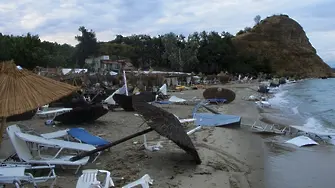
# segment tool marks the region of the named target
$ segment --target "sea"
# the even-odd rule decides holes
[[[321,139],[317,141],[320,145],[304,147],[297,147],[282,143],[289,139],[294,137],[295,135],[279,136],[267,138],[265,144],[266,148],[265,173],[265,188],[335,188],[335,145],[323,143]],[[269,100],[272,109],[276,109],[275,113],[272,117],[272,120],[277,120],[289,122],[290,124],[302,126],[321,131],[335,131],[335,79],[307,79],[293,83],[285,84],[274,90],[274,97]]]

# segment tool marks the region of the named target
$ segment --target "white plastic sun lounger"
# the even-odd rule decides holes
[[[75,140],[80,142],[81,143],[89,144],[94,146],[96,147],[100,147],[110,143],[110,142],[100,137],[93,135],[88,132],[83,128],[69,128],[71,129],[67,129],[49,133],[41,134],[39,135],[47,139],[62,138],[62,137],[69,141],[70,140]]]
[[[153,184],[153,179],[151,179],[151,177],[147,174],[144,175],[144,176],[139,179],[124,186],[121,187],[124,188],[131,188],[138,187],[139,185],[143,188],[148,188],[150,187],[148,186]]]
[[[59,108],[61,109],[47,110],[41,110],[36,113],[37,116],[44,117],[48,117],[49,115],[53,115],[55,117],[60,114],[63,113],[68,112],[72,110],[72,108]]]
[[[14,184],[15,187],[20,187],[24,184],[33,184],[35,188],[36,186],[37,188],[37,183],[47,182],[49,180],[53,180],[51,186],[52,188],[56,180],[56,175],[54,170],[54,166],[36,166],[32,167],[31,165],[19,164],[1,164],[0,167],[0,185],[6,186],[4,185],[7,184]],[[48,169],[50,170],[48,175],[46,176],[35,177],[30,173],[25,171],[28,170],[39,170],[37,169],[46,170],[44,169]]]
[[[252,126],[251,124],[251,131],[257,133],[262,133],[279,134],[285,134],[286,132],[286,127],[285,127],[282,129],[277,128],[276,125],[265,125],[264,127],[259,125],[256,125],[256,120]]]
[[[18,157],[20,162],[25,162],[33,164],[40,164],[57,165],[78,166],[76,173],[77,173],[81,166],[87,164],[89,157],[84,158],[76,161],[69,161],[73,156],[71,155],[59,156],[60,153],[64,148],[77,150],[88,151],[96,148],[91,145],[64,141],[53,139],[52,140],[44,139],[41,137],[30,137],[31,135],[27,136],[27,134],[22,133],[17,125],[12,125],[7,128],[7,132],[10,139]],[[37,155],[36,152],[33,152],[33,149],[29,147],[27,142],[31,142],[35,144],[58,148],[60,149],[55,156],[49,156],[41,155],[40,150]],[[39,151],[39,147],[37,148]]]
[[[319,144],[310,138],[305,136],[300,136],[296,137],[292,139],[286,141],[285,143],[287,143],[295,145],[299,147],[307,146],[312,145],[319,145]]]
[[[101,188],[106,188],[113,187],[115,186],[113,180],[112,182],[112,178],[110,176],[111,173],[109,171],[103,170],[92,169],[82,170],[82,174],[79,178],[76,185],[76,188],[90,188],[94,187]],[[105,183],[102,183],[97,179],[98,173],[102,173],[106,174],[106,176],[104,182]]]
[[[111,174],[109,171],[103,170],[92,169],[82,170],[82,174],[79,178],[76,185],[76,188],[94,188],[92,187],[101,188],[106,188],[113,187],[115,186],[113,181],[110,175]],[[139,179],[124,186],[121,188],[132,188],[141,186],[143,188],[149,188],[149,185],[152,185],[153,181],[149,175],[145,174],[144,176]],[[107,175],[105,175],[104,183],[100,182],[97,177],[99,173],[103,173]]]
[[[43,137],[28,134],[20,132],[15,132],[15,135],[24,141],[32,143],[36,145],[36,148],[33,148],[37,150],[39,155],[42,156],[40,152],[41,151],[40,146],[44,147],[53,148],[59,148],[58,152],[56,154],[53,158],[57,158],[64,149],[68,149],[78,151],[90,151],[96,149],[93,145],[68,141],[56,139],[47,139]],[[93,162],[97,159],[100,154],[99,152],[98,154],[93,161]]]

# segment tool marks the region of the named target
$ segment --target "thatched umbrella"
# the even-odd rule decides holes
[[[29,71],[16,66],[13,61],[8,61],[0,63],[0,117],[2,118],[2,122],[0,132],[0,143],[1,145],[3,132],[5,128],[6,121],[6,117],[14,115],[19,114],[32,110],[68,95],[80,88],[78,88],[71,85],[56,81],[49,78],[43,77],[33,73]]]

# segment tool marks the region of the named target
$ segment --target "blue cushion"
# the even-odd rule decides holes
[[[71,128],[68,132],[68,134],[84,143],[96,146],[102,146],[108,144],[109,144],[109,142],[97,136],[91,134],[84,129],[82,128]]]

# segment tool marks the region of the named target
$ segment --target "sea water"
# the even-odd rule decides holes
[[[280,136],[277,141],[278,147],[271,146],[265,147],[268,155],[265,161],[265,188],[335,188],[335,146],[321,143],[320,145],[316,146],[298,148],[298,147],[288,145],[282,143],[294,136]],[[310,128],[324,131],[331,130],[335,130],[335,79],[311,79],[299,81],[297,83],[281,85],[273,98],[269,100],[273,108],[278,109],[281,114],[289,119],[296,124]]]
[[[319,129],[335,129],[335,79],[308,79],[285,85],[281,85],[277,92],[275,93],[273,98],[269,100],[271,104],[275,108],[280,109],[283,114],[287,115],[288,118],[293,118],[296,124],[306,126],[310,128]]]

